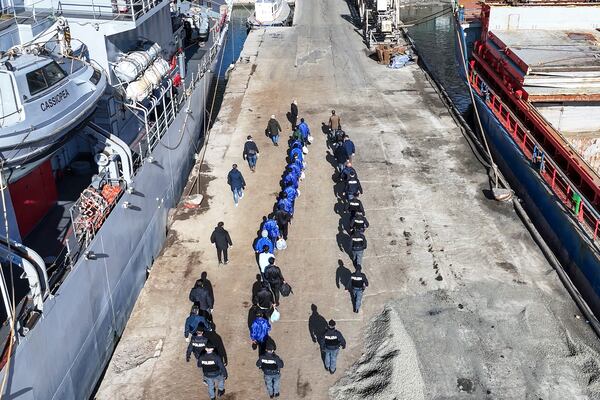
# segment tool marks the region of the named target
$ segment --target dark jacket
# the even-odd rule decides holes
[[[276,375],[280,373],[280,369],[284,367],[284,364],[282,360],[277,354],[273,353],[266,352],[266,353],[260,356],[255,365],[262,370],[265,375]]]
[[[295,103],[291,103],[290,109],[290,113],[292,117],[292,118],[297,119],[298,115],[298,108],[296,104]]]
[[[249,156],[260,154],[257,146],[255,142],[251,140],[247,140],[245,143],[243,153],[243,158],[244,160]]]
[[[341,333],[337,329],[333,329],[328,327],[321,338],[320,343],[322,349],[333,350],[346,347],[346,343],[345,339]]]
[[[202,316],[195,314],[191,313],[187,318],[185,322],[184,337],[187,338],[190,334],[194,334],[201,323],[205,331],[211,330],[213,328],[208,321]]]
[[[363,190],[360,182],[358,178],[359,177],[353,176],[355,177],[348,177],[348,179],[346,182],[346,186],[345,190],[347,194],[354,195],[357,193],[363,194]]]
[[[205,352],[205,347],[208,340],[205,336],[201,335],[192,335],[190,342],[186,351],[186,361],[190,362],[189,361],[193,352],[195,357],[198,360]]]
[[[212,353],[206,353],[200,356],[198,360],[198,367],[202,368],[204,377],[215,377],[220,375],[227,379],[227,371],[220,356],[214,352]]]
[[[270,309],[274,303],[274,299],[272,293],[268,288],[264,287],[257,293],[254,303],[258,305],[260,308],[265,309]]]
[[[364,273],[355,271],[351,274],[350,279],[351,277],[351,288],[356,289],[362,289],[364,290],[369,284],[366,276]]]
[[[350,156],[355,153],[355,146],[353,142],[349,139],[343,142],[343,146],[345,149],[348,155]]]
[[[265,268],[264,277],[270,285],[277,287],[281,286],[281,285],[285,280],[283,276],[280,268],[275,265],[270,265]]]
[[[353,173],[357,176],[356,170],[353,167],[345,166],[342,171],[341,174],[340,178],[343,180],[347,180],[348,179],[350,174]]]
[[[352,219],[350,223],[350,227],[352,230],[359,231],[363,231],[367,228],[369,227],[369,223],[365,215],[355,215]]]
[[[189,296],[189,300],[196,304],[202,310],[208,310],[213,308],[214,304],[214,300],[210,294],[208,289],[204,287],[200,286],[195,286],[190,292]]]
[[[351,239],[351,246],[352,250],[365,250],[367,247],[367,241],[364,235],[360,232],[356,232],[352,234]]]
[[[244,179],[240,171],[236,169],[232,169],[228,174],[227,178],[227,182],[230,186],[232,190],[235,189],[240,189],[245,188],[246,184]]]
[[[275,119],[271,118],[268,123],[267,130],[268,131],[270,136],[275,136],[279,134],[282,130],[280,125],[278,121]]]
[[[280,228],[281,228],[290,222],[292,218],[291,214],[289,212],[280,209],[276,211],[273,217],[277,222]]]
[[[364,213],[364,208],[361,201],[357,198],[352,198],[354,199],[349,200],[346,205],[346,211],[348,211],[354,214],[356,211],[360,211]]]
[[[341,164],[346,162],[348,160],[349,156],[344,146],[338,146],[334,151],[334,156],[337,162],[337,163]]]
[[[222,249],[226,249],[233,244],[232,243],[230,236],[227,230],[222,227],[217,226],[212,233],[210,239],[211,243],[215,244],[217,248]]]
[[[204,332],[204,335],[208,340],[211,343],[215,346],[215,353],[219,355],[226,366],[228,363],[228,359],[225,347],[222,339],[213,329],[212,331]]]

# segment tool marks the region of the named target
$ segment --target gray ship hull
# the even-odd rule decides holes
[[[184,137],[178,146],[181,136],[179,130],[186,116],[186,106],[182,109],[161,141],[173,150],[159,144],[151,154],[155,162],[145,162],[134,178],[135,192],[124,194],[87,249],[95,254],[95,259],[80,258],[54,297],[45,300],[43,317],[26,337],[22,337],[11,361],[6,393],[8,399],[41,399],[80,400],[89,398],[111,356],[117,341],[124,329],[139,293],[146,280],[147,272],[163,245],[166,237],[168,210],[177,205],[194,160],[194,152],[203,124],[205,101],[205,88],[210,87],[215,65],[222,49],[222,45],[213,60],[210,70],[198,81],[192,94],[190,112]],[[123,202],[129,202],[129,208],[123,207]]]

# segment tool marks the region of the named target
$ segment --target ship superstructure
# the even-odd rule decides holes
[[[168,210],[176,205],[185,184],[207,118],[205,107],[212,97],[210,93],[214,71],[226,39],[232,1],[189,3],[161,1],[93,1],[57,2],[43,0],[6,4],[3,13],[14,17],[0,24],[0,91],[2,98],[2,117],[0,121],[0,168],[2,175],[2,212],[5,216],[0,224],[0,292],[2,299],[0,310],[1,379],[5,380],[5,394],[18,399],[88,399],[122,331],[153,262],[165,241]]]
[[[544,237],[564,266],[572,282],[596,316],[600,315],[600,267],[598,241],[600,233],[600,67],[600,3],[592,1],[566,1],[486,2],[457,5],[456,12],[458,37],[457,46],[460,69],[474,93],[476,111],[502,171],[509,179],[524,202]]]

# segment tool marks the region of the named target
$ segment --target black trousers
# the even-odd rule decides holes
[[[287,240],[288,232],[288,227],[289,223],[285,223],[287,224],[278,224],[280,231],[284,240]]]
[[[276,306],[277,305],[279,305],[280,291],[280,289],[281,285],[271,285],[271,289],[273,293]]]
[[[224,261],[224,262],[228,262],[228,257],[227,248],[221,248],[217,247],[216,249],[217,249],[218,262],[220,263]],[[222,258],[223,256],[224,260]]]

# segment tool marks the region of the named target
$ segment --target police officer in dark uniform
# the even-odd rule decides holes
[[[214,346],[209,341],[205,346],[206,352],[198,358],[198,366],[202,368],[204,380],[208,387],[208,393],[211,400],[216,399],[216,395],[221,396],[225,394],[224,382],[228,377],[226,369],[220,356],[214,353]],[[218,392],[215,394],[215,388],[218,388]]]
[[[367,242],[366,238],[362,232],[355,231],[351,236],[351,241],[352,259],[355,266],[362,265],[362,260],[364,252],[367,247]]]
[[[349,200],[354,198],[355,196],[363,193],[363,190],[360,181],[355,171],[351,171],[348,176],[346,182],[346,186],[345,191],[346,195]]]
[[[336,324],[332,318],[328,323],[327,328],[322,337],[321,342],[321,348],[325,356],[325,368],[332,374],[334,374],[336,370],[336,362],[340,347],[345,350],[346,344],[345,337],[335,328]]]
[[[357,192],[353,197],[352,199],[349,199],[346,205],[346,211],[350,212],[350,217],[353,218],[358,210],[364,213],[364,208],[362,203],[359,198],[359,194]]]
[[[356,211],[355,216],[351,219],[350,223],[350,227],[351,233],[357,232],[361,232],[364,233],[365,229],[369,227],[369,223],[366,217],[362,211]]]
[[[350,275],[351,281],[351,286],[350,290],[352,291],[353,309],[355,313],[358,313],[362,302],[362,298],[364,290],[369,285],[366,275],[362,271],[361,265],[357,265],[355,271]]]
[[[264,374],[264,378],[268,394],[272,398],[280,396],[280,369],[284,367],[284,364],[281,358],[274,352],[275,348],[274,343],[267,343],[266,348],[266,352],[260,356],[255,365],[262,370]]]
[[[198,360],[205,351],[205,347],[209,339],[203,335],[205,329],[201,326],[199,326],[196,331],[194,335],[192,335],[190,342],[186,351],[186,361],[189,363],[192,352],[197,360]]]

